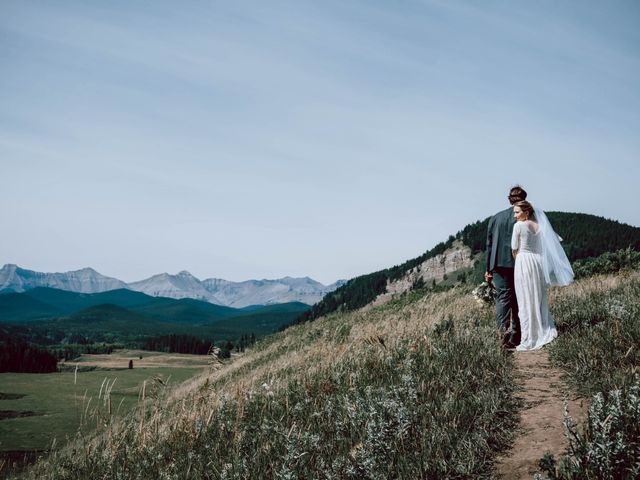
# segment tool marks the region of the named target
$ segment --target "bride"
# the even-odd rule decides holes
[[[528,201],[521,201],[514,204],[514,215],[517,222],[514,226],[512,237],[512,252],[515,259],[514,281],[521,325],[521,342],[517,347],[518,351],[537,350],[557,337],[557,331],[549,310],[546,286],[550,284],[565,286],[573,281],[573,272],[560,242],[561,238],[555,233],[543,211],[539,209],[535,210]]]

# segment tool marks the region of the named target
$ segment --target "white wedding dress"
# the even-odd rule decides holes
[[[544,251],[543,231],[538,224],[528,220],[523,222],[517,222],[514,226],[512,238],[512,249],[518,252],[515,261],[514,279],[521,329],[521,343],[515,348],[519,351],[537,350],[557,337],[557,331],[552,317],[549,310],[546,284],[548,275],[543,256]]]

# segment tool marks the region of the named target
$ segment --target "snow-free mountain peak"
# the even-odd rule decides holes
[[[6,264],[0,271],[0,290],[7,290],[21,292],[37,287],[48,287],[83,293],[93,293],[123,288],[127,288],[126,283],[120,280],[102,275],[91,268],[87,267],[79,270],[62,273],[45,273],[24,269],[14,264]]]

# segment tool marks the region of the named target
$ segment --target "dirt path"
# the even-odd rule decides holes
[[[550,365],[547,351],[542,350],[531,352],[515,352],[514,357],[516,368],[516,381],[521,389],[516,395],[524,401],[519,428],[511,450],[499,458],[495,470],[496,478],[513,480],[520,479],[531,479],[538,470],[538,460],[549,450],[557,459],[567,447],[563,423],[564,401],[567,400],[570,415],[579,423],[583,420],[588,406],[586,400],[577,397],[561,378],[561,372]]]

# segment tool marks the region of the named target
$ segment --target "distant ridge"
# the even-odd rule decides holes
[[[80,293],[97,293],[120,289],[126,289],[144,293],[151,296],[178,299],[196,299],[228,307],[241,308],[252,305],[267,305],[294,302],[299,302],[311,305],[319,301],[328,293],[342,285],[345,281],[339,281],[326,286],[308,277],[300,278],[287,277],[271,280],[250,280],[242,282],[233,282],[221,279],[212,278],[200,280],[187,271],[182,271],[177,274],[161,273],[141,281],[126,283],[115,278],[105,276],[90,268],[62,273],[45,273],[24,269],[14,264],[6,264],[0,270],[0,293],[20,293],[39,287],[46,287]]]

